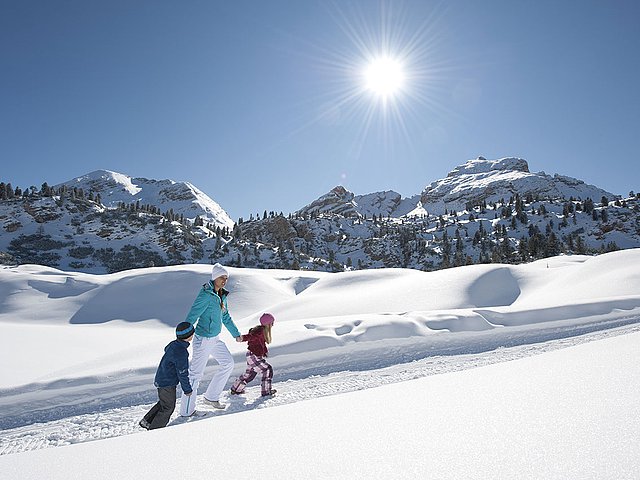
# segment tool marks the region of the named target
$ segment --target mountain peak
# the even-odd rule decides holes
[[[329,192],[329,194],[333,194],[339,197],[340,198],[345,198],[351,196],[353,196],[353,193],[352,193],[343,186],[339,185],[335,187]]]
[[[88,192],[100,194],[102,203],[107,207],[114,208],[121,203],[129,204],[138,202],[155,206],[164,211],[172,210],[176,215],[183,214],[185,218],[193,219],[198,216],[205,221],[221,227],[233,228],[234,223],[225,211],[212,199],[188,182],[178,182],[171,180],[158,180],[143,178],[133,178],[128,175],[108,170],[97,170],[56,186],[58,188],[63,185],[71,188],[78,187]]]
[[[468,203],[499,201],[518,194],[550,199],[568,199],[572,197],[578,199],[611,197],[612,194],[575,178],[557,175],[553,177],[544,173],[531,173],[525,160],[513,157],[508,157],[490,161],[481,156],[474,160],[470,160],[450,172],[446,178],[432,182],[421,194],[421,202],[430,213],[435,214],[443,213],[447,209],[463,210]]]
[[[298,213],[304,214],[321,213],[337,213],[345,215],[355,213],[356,204],[354,200],[354,194],[341,185],[338,185],[311,203],[299,210]]]

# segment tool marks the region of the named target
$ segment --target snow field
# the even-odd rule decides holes
[[[29,479],[44,478],[70,480],[84,478],[174,478],[179,470],[181,475],[198,475],[206,471],[221,477],[255,478],[255,464],[261,461],[272,478],[427,478],[460,479],[485,478],[559,479],[564,478],[635,479],[640,463],[637,452],[640,447],[640,406],[637,401],[637,386],[640,382],[640,331],[632,332],[524,358],[352,392],[283,405],[278,408],[255,409],[232,415],[208,417],[170,428],[70,446],[0,457],[0,469],[4,478]],[[187,462],[176,459],[175,445],[192,445]],[[254,459],[244,460],[249,448],[259,448]],[[321,384],[322,379],[306,379]]]
[[[194,454],[180,472],[254,478],[253,468],[237,469],[254,437],[269,460],[269,474],[276,478],[358,478],[375,474],[380,478],[636,478],[638,442],[638,340],[640,333],[640,248],[593,257],[556,257],[526,265],[479,265],[428,273],[396,268],[335,274],[276,270],[231,269],[229,309],[241,332],[253,326],[262,312],[271,311],[276,317],[270,361],[274,367],[277,397],[265,400],[258,396],[259,386],[251,386],[246,397],[223,397],[229,408],[187,421],[175,417],[164,431],[138,432],[137,422],[155,400],[153,377],[164,346],[173,338],[173,327],[184,318],[201,284],[208,280],[210,266],[200,265],[144,269],[99,276],[32,266],[0,269],[0,333],[5,340],[0,365],[0,477],[19,480],[33,478],[167,478],[177,474],[157,442],[216,452],[202,458]],[[233,377],[243,371],[245,345],[233,342],[224,328],[222,335],[236,361]],[[207,381],[217,367],[212,360],[204,373]]]

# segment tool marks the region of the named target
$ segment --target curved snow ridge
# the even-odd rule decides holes
[[[231,396],[225,393],[220,400],[228,405],[225,410],[211,410],[199,401],[197,407],[199,411],[206,412],[206,416],[185,418],[174,415],[167,428],[172,428],[196,421],[214,422],[216,417],[257,409],[289,404],[324,396],[336,395],[429,376],[454,372],[518,359],[619,335],[640,332],[640,325],[635,323],[623,327],[606,329],[578,336],[550,340],[537,344],[527,343],[499,348],[475,354],[447,355],[434,355],[417,360],[409,359],[405,362],[368,370],[350,370],[348,363],[343,370],[306,376],[298,378],[294,375],[288,377],[286,369],[276,370],[276,378],[283,379],[273,383],[278,392],[276,396],[266,399],[260,396],[260,386],[250,386],[244,396]],[[150,399],[146,399],[144,403],[127,407],[107,409],[46,422],[4,430],[0,439],[0,456],[47,448],[62,446],[142,432],[137,423],[151,406]]]
[[[601,316],[611,318],[618,316],[624,316],[634,312],[640,315],[640,296],[633,298],[626,297],[589,302],[515,311],[495,309],[475,309],[474,312],[481,316],[491,325],[508,327],[530,325],[548,322],[554,322],[566,320],[571,320],[575,323],[577,318],[578,322],[587,323]]]
[[[540,308],[514,309],[507,307],[452,309],[404,312],[398,313],[346,315],[338,317],[328,317],[310,318],[302,326],[293,324],[286,326],[288,342],[274,346],[272,350],[280,354],[298,353],[338,346],[346,347],[353,343],[373,342],[386,339],[403,339],[421,337],[434,341],[434,337],[444,331],[455,334],[486,331],[504,327],[517,327],[535,330],[542,324],[554,325],[558,322],[569,321],[580,325],[597,324],[603,321],[613,321],[634,316],[640,316],[640,296],[617,298]]]
[[[626,318],[630,315],[640,315],[640,296],[633,298],[628,297],[547,307],[516,310],[498,307],[490,309],[465,309],[407,313],[406,317],[425,326],[430,330],[454,332],[470,332],[488,330],[503,327],[519,327],[534,328],[540,324],[551,324],[568,320],[573,323],[584,324],[597,323],[602,320],[613,320],[617,318]]]

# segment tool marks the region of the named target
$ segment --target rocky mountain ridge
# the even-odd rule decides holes
[[[604,197],[615,199],[616,195],[572,177],[558,175],[550,176],[544,172],[530,173],[528,163],[524,159],[509,157],[496,160],[486,160],[481,156],[455,168],[442,179],[436,180],[427,186],[418,194],[405,198],[395,191],[378,192],[366,195],[356,195],[341,186],[336,187],[310,204],[295,212],[303,215],[312,213],[364,215],[380,215],[399,218],[408,215],[421,215],[425,213],[439,215],[451,210],[460,211],[471,205],[484,201],[491,203],[519,194],[523,196],[531,195],[534,197],[557,200],[573,198],[579,200],[590,198],[594,200]]]
[[[491,160],[478,158],[453,169],[445,178],[432,182],[420,193],[406,199],[393,190],[357,196],[340,185],[289,216],[272,214],[246,221],[239,219],[235,225],[221,207],[190,183],[133,178],[103,169],[55,186],[23,192],[6,188],[8,184],[0,183],[0,252],[0,264],[37,263],[68,270],[104,273],[131,268],[187,263],[210,263],[218,261],[231,265],[267,268],[301,268],[332,271],[387,267],[405,267],[428,270],[466,264],[494,262],[519,263],[562,253],[597,253],[614,249],[640,247],[640,210],[637,196],[620,197],[571,177],[531,173],[525,160],[514,158]]]

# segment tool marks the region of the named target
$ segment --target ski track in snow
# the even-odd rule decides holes
[[[357,371],[349,370],[350,365],[344,365],[345,369],[315,375],[308,364],[301,370],[291,366],[275,372],[275,381],[279,377],[284,379],[273,383],[278,392],[276,396],[264,399],[260,395],[259,382],[255,381],[247,389],[244,396],[229,396],[228,391],[220,398],[228,407],[224,410],[214,410],[200,403],[199,396],[198,410],[207,414],[185,419],[174,414],[168,426],[196,421],[212,421],[216,416],[239,413],[247,410],[288,404],[314,398],[354,391],[440,374],[468,369],[522,358],[613,336],[640,331],[640,318],[633,318],[596,329],[573,331],[573,335],[556,331],[556,338],[549,339],[539,335],[540,343],[520,343],[513,341],[512,346],[499,346],[491,350],[475,353],[462,353],[438,355],[383,367]],[[39,423],[32,423],[0,431],[0,455],[11,454],[125,435],[142,431],[138,422],[154,402],[133,404],[138,398],[147,397],[144,402],[149,402],[149,390],[145,385],[146,396],[131,391],[128,398],[126,392],[115,398],[117,402],[126,397],[130,406],[117,407],[104,409],[100,399],[95,397],[88,403],[101,411],[67,416]],[[328,366],[317,366],[316,372],[326,372]],[[100,386],[96,385],[92,395],[100,395]],[[404,357],[395,352],[395,358],[400,362]],[[73,406],[67,405],[66,413],[73,410]],[[86,403],[79,409],[86,409]],[[56,413],[49,413],[53,419]]]

